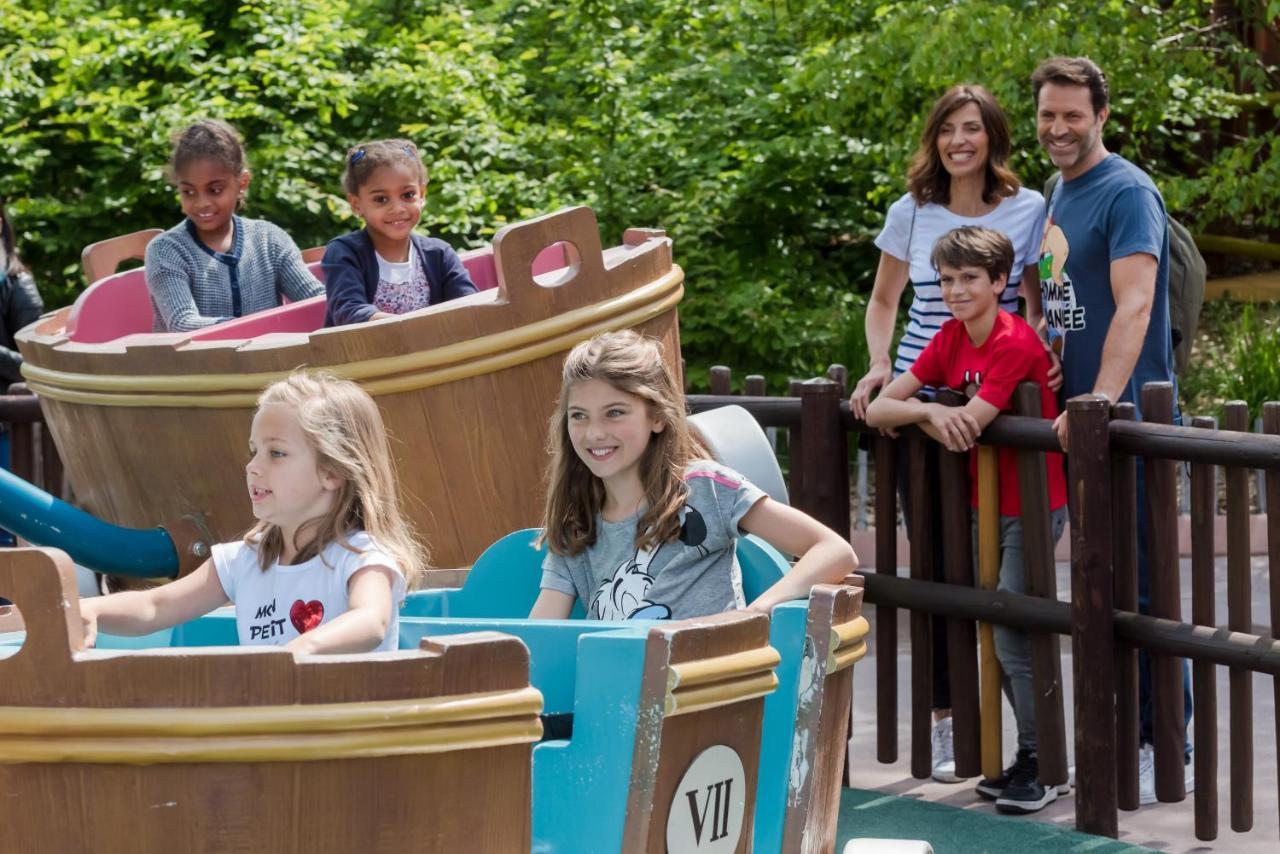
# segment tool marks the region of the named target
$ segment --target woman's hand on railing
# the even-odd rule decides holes
[[[869,404],[873,393],[884,386],[892,380],[892,368],[890,360],[886,357],[873,361],[867,373],[858,381],[850,398],[850,408],[852,413],[857,420],[865,421],[867,408]]]

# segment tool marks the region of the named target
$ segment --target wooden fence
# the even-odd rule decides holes
[[[970,559],[966,455],[943,452],[937,476],[923,469],[925,436],[912,428],[896,440],[873,435],[877,485],[892,485],[875,491],[875,571],[866,573],[866,600],[876,606],[877,694],[877,759],[897,761],[897,608],[911,610],[911,766],[914,777],[928,777],[930,769],[930,613],[946,616],[957,773],[967,777],[999,768],[999,725],[989,727],[993,702],[980,703],[975,620],[1008,625],[1032,631],[1034,676],[1041,699],[1036,716],[1042,782],[1067,782],[1058,635],[1070,636],[1074,677],[1077,828],[1114,837],[1118,832],[1118,809],[1138,808],[1138,648],[1153,655],[1154,740],[1157,800],[1183,801],[1181,658],[1193,661],[1196,836],[1207,841],[1218,835],[1216,666],[1230,667],[1230,828],[1241,833],[1253,824],[1252,673],[1272,676],[1280,710],[1280,644],[1274,638],[1280,622],[1280,403],[1264,404],[1263,435],[1249,433],[1245,404],[1227,404],[1221,430],[1212,419],[1195,418],[1188,427],[1172,425],[1173,388],[1155,383],[1143,391],[1144,422],[1135,421],[1132,404],[1110,408],[1104,399],[1084,396],[1068,403],[1072,597],[1069,603],[1056,601],[1042,453],[1059,449],[1049,422],[1026,409],[1037,397],[1022,398],[1022,414],[1001,416],[985,430],[980,444],[1018,449],[1030,596],[976,586]],[[765,397],[762,380],[751,380],[746,395],[731,395],[728,369],[712,369],[712,388],[720,394],[689,396],[694,411],[732,403],[746,407],[763,426],[788,430],[791,502],[849,538],[849,434],[873,432],[852,417],[845,396],[844,372],[836,367],[824,378],[792,383],[789,397]],[[910,578],[898,577],[896,484],[897,442],[905,442],[912,483],[937,484],[942,493],[944,544],[946,582],[933,581],[927,503],[913,494]],[[1249,472],[1263,469],[1267,523],[1270,630],[1256,636],[1250,616]],[[1214,530],[1216,469],[1226,471],[1228,625],[1217,626],[1214,611]],[[1177,537],[1177,466],[1190,466],[1192,619],[1183,621]],[[1151,614],[1137,614],[1137,512],[1148,514]],[[1145,469],[1145,504],[1136,506],[1137,460]]]

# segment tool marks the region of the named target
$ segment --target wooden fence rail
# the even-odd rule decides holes
[[[954,468],[933,475],[921,469],[923,433],[906,428],[896,440],[881,437],[852,417],[840,383],[820,379],[792,384],[790,397],[765,397],[757,380],[748,395],[689,395],[689,407],[696,411],[733,402],[744,407],[764,426],[788,430],[792,502],[849,538],[848,481],[849,433],[871,433],[875,465],[875,572],[867,572],[866,600],[876,606],[877,748],[879,762],[897,761],[897,608],[911,610],[912,774],[928,777],[931,675],[928,614],[946,615],[952,671],[957,764],[970,765],[978,728],[960,708],[978,694],[968,664],[973,658],[972,630],[954,629],[979,620],[1030,629],[1035,637],[1071,635],[1074,682],[1077,827],[1114,838],[1118,832],[1118,809],[1138,808],[1138,650],[1153,655],[1154,737],[1157,800],[1183,800],[1183,658],[1194,664],[1195,833],[1202,840],[1217,838],[1216,666],[1230,668],[1231,827],[1240,833],[1253,827],[1252,673],[1270,676],[1280,705],[1280,513],[1280,403],[1264,404],[1262,434],[1250,433],[1244,404],[1227,405],[1221,430],[1212,419],[1193,419],[1188,426],[1174,425],[1172,386],[1144,389],[1144,421],[1137,421],[1131,404],[1110,407],[1103,398],[1078,398],[1068,405],[1072,602],[1054,602],[1041,528],[1027,554],[1039,597],[974,588],[967,537],[948,541],[947,555],[965,556],[959,567],[946,566],[946,583],[933,580],[921,517],[928,504],[913,493],[911,578],[897,576],[896,442],[907,442],[912,481],[942,488],[948,533],[968,514],[968,491],[957,486]],[[1249,471],[1261,469],[1259,505],[1266,513],[1271,628],[1259,636],[1249,617]],[[1002,415],[985,430],[979,442],[1029,453],[1060,450],[1049,422],[1031,415]],[[1179,464],[1190,464],[1192,614],[1183,621],[1176,523]],[[1225,471],[1228,622],[1219,628],[1214,611],[1214,527],[1217,469]],[[1138,514],[1147,531],[1151,613],[1138,614]],[[1034,663],[1037,684],[1052,694],[1057,653],[1042,641]],[[1043,746],[1059,742],[1052,706],[1037,712],[1038,740]],[[731,373],[719,371],[716,390],[732,391]],[[1143,506],[1137,506],[1139,476],[1145,485]],[[1056,776],[1056,756],[1041,767]],[[1030,456],[1022,468],[1034,479]],[[1030,515],[1048,515],[1043,505]]]

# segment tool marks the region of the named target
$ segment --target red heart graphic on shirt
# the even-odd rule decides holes
[[[300,634],[309,631],[322,623],[324,613],[323,604],[317,600],[306,602],[297,599],[292,605],[289,612],[291,623]]]

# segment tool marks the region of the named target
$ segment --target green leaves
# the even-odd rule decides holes
[[[877,261],[872,239],[898,196],[927,111],[940,92],[959,81],[981,82],[1000,98],[1014,131],[1014,169],[1034,188],[1051,168],[1036,141],[1029,75],[1041,58],[1058,53],[1091,55],[1107,69],[1116,99],[1107,144],[1156,173],[1171,208],[1187,221],[1280,227],[1280,159],[1267,92],[1272,73],[1225,28],[1207,26],[1208,5],[1198,0],[1170,0],[1147,9],[1120,1],[1094,5],[1085,16],[1069,2],[851,0],[841,4],[684,0],[502,0],[473,7],[439,0],[243,0],[177,0],[164,11],[134,0],[50,0],[38,5],[0,0],[0,187],[50,307],[69,302],[82,287],[76,263],[83,245],[114,234],[177,222],[181,213],[163,177],[169,134],[197,116],[214,115],[234,123],[246,137],[254,175],[247,214],[278,222],[306,248],[356,226],[339,184],[345,150],[364,139],[407,135],[422,149],[431,175],[423,227],[463,248],[486,242],[501,225],[574,203],[594,206],[608,245],[630,225],[666,227],[687,277],[681,340],[695,381],[713,361],[781,380],[843,361],[856,373],[864,362],[861,315]],[[1236,95],[1238,78],[1259,94]]]

